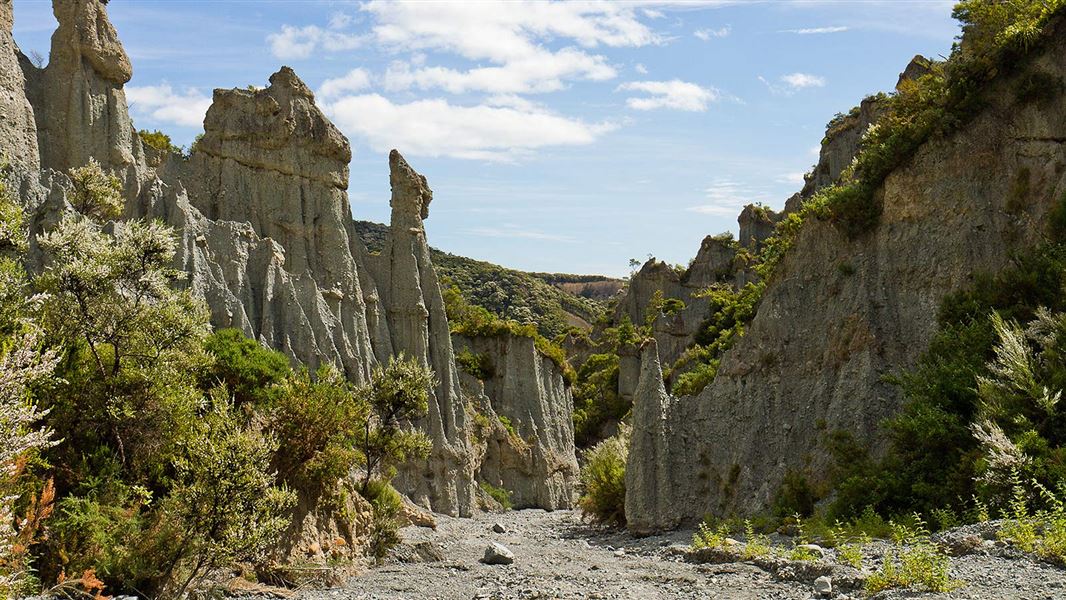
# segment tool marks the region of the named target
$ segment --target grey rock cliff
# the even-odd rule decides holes
[[[574,507],[578,470],[575,450],[573,420],[573,398],[559,367],[536,349],[532,338],[504,334],[492,337],[473,337],[455,336],[456,347],[487,357],[492,369],[484,381],[468,381],[465,387],[492,426],[486,437],[485,449],[477,475],[478,480],[509,491],[515,508],[561,509]],[[512,425],[514,433],[499,425],[499,417],[505,417]]]
[[[914,363],[934,333],[937,308],[944,295],[967,286],[975,273],[994,272],[1007,265],[1012,254],[1040,242],[1050,209],[1066,192],[1066,104],[1013,104],[1015,80],[1037,69],[1060,79],[1066,74],[1066,38],[1061,21],[1053,43],[1017,74],[996,81],[985,91],[989,105],[959,132],[923,145],[911,161],[888,177],[879,193],[885,210],[875,231],[852,240],[826,222],[812,221],[805,225],[768,286],[754,320],[744,337],[724,356],[716,379],[697,396],[664,401],[654,381],[659,376],[651,366],[642,372],[633,427],[635,432],[664,432],[635,443],[629,462],[636,469],[627,492],[627,512],[632,504],[632,521],[642,528],[669,528],[707,515],[750,514],[766,508],[788,470],[800,471],[817,484],[826,478],[830,460],[820,442],[826,431],[845,430],[870,443],[875,453],[885,446],[879,422],[900,409],[900,394],[882,378]],[[1010,191],[1018,178],[1027,178],[1029,194],[1022,202],[1010,202]],[[654,406],[668,406],[660,417]],[[657,482],[670,481],[665,493]]]
[[[387,307],[393,350],[423,362],[434,370],[438,383],[430,398],[428,415],[421,424],[434,441],[433,453],[427,461],[406,465],[398,477],[398,487],[418,503],[446,513],[470,515],[474,498],[472,458],[470,454],[465,410],[452,348],[449,328],[439,284],[431,262],[422,220],[428,217],[432,193],[424,177],[413,170],[396,150],[389,156],[392,212],[390,232],[381,258],[389,260],[389,284],[381,286],[383,304]]]
[[[25,78],[19,64],[20,55],[12,35],[13,21],[13,0],[1,0],[0,5],[0,143],[8,160],[12,161],[27,170],[35,170],[39,168],[39,161],[36,126],[33,109],[26,97],[26,85]]]
[[[0,7],[0,82],[9,94],[0,101],[0,135],[27,174],[40,165],[43,171],[24,181],[21,195],[29,211],[31,228],[38,233],[66,209],[62,172],[93,159],[118,173],[126,187],[127,216],[157,218],[174,227],[178,237],[177,264],[190,275],[186,284],[207,301],[215,327],[238,327],[247,334],[307,365],[334,363],[354,382],[365,381],[373,367],[401,350],[432,367],[438,380],[428,416],[422,424],[434,443],[431,458],[402,472],[395,484],[423,506],[452,515],[469,515],[474,505],[473,460],[466,445],[469,435],[442,300],[421,225],[430,195],[425,182],[395,152],[391,158],[394,222],[387,256],[370,257],[355,234],[347,196],[349,143],[315,105],[312,93],[291,69],[283,67],[263,90],[218,90],[205,120],[205,134],[188,157],[143,147],[129,117],[123,87],[133,74],[127,56],[100,0],[54,0],[57,22],[49,65],[39,70],[15,49],[11,36],[11,1],[4,0]],[[296,530],[333,531],[339,524],[309,503]]]
[[[62,171],[84,165],[91,156],[105,167],[123,171],[134,164],[134,134],[122,86],[132,78],[131,64],[106,13],[106,7],[98,0],[54,0],[53,11],[59,26],[53,34],[48,66],[40,71],[23,59],[22,64],[26,67],[27,93],[35,111],[41,167]]]

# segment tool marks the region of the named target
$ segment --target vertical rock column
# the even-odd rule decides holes
[[[33,69],[28,75],[30,98],[37,112],[37,123],[42,167],[64,171],[84,164],[93,157],[106,168],[124,170],[134,164],[134,131],[129,117],[123,85],[133,77],[131,64],[107,15],[104,3],[99,0],[53,0],[53,11],[59,25],[53,36],[48,66],[43,70]]]
[[[396,486],[417,503],[442,513],[465,516],[471,514],[473,493],[473,468],[469,455],[465,409],[454,360],[448,323],[439,284],[431,262],[423,225],[433,196],[425,177],[414,171],[397,151],[390,152],[391,224],[385,255],[389,261],[390,280],[386,307],[393,350],[415,359],[432,368],[438,383],[431,395],[428,414],[420,424],[433,440],[433,451],[427,460],[407,465],[396,478]]]
[[[35,172],[39,167],[39,161],[36,128],[34,113],[26,96],[26,82],[19,64],[19,53],[12,35],[13,25],[13,0],[0,0],[0,143],[8,160],[13,164]]]

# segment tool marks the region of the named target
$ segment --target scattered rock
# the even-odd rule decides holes
[[[491,565],[508,565],[514,563],[514,554],[506,546],[492,541],[486,548],[481,562]]]
[[[501,524],[499,523],[495,523],[492,527],[492,531],[499,534],[502,534],[507,532],[506,528]]]
[[[623,557],[627,554],[626,553],[625,549],[619,549],[615,551],[614,551],[613,555],[616,557]]]
[[[832,594],[832,581],[830,577],[826,576],[822,576],[815,579],[813,585],[814,591],[821,596],[828,596]]]
[[[824,549],[820,546],[816,544],[803,544],[798,546],[798,548],[806,551],[813,554],[819,558],[824,558],[825,554]]]

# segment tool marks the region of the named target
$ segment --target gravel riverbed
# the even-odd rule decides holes
[[[810,581],[788,581],[747,561],[706,564],[687,563],[680,549],[691,541],[691,530],[640,538],[622,532],[589,526],[573,511],[520,510],[501,514],[480,514],[472,518],[458,519],[438,516],[438,529],[410,527],[403,530],[404,543],[387,563],[350,579],[343,588],[299,592],[295,597],[303,600],[470,599],[494,600],[543,598],[562,599],[662,599],[674,598],[799,599],[818,598]],[[895,591],[879,594],[876,598],[936,598],[969,599],[1003,598],[1034,600],[1066,598],[1066,570],[1033,559],[993,542],[952,559],[952,577],[960,582],[955,589],[942,595]],[[481,563],[486,547],[493,541],[504,545],[514,554],[514,564],[492,565]],[[860,590],[848,596],[837,592],[824,597],[837,598],[864,597]],[[502,534],[492,530],[496,524],[502,526]]]

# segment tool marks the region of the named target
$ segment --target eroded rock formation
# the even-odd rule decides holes
[[[57,22],[49,65],[41,70],[18,51],[12,38],[12,1],[1,0],[0,19],[0,138],[19,173],[32,230],[41,231],[65,209],[65,170],[95,160],[121,177],[127,199],[126,216],[162,219],[178,234],[177,264],[190,275],[185,283],[208,303],[214,326],[240,328],[248,335],[308,366],[332,362],[354,382],[365,382],[373,367],[402,352],[432,367],[436,377],[428,416],[418,424],[432,437],[433,451],[427,460],[405,466],[394,483],[421,506],[452,515],[470,515],[475,503],[474,470],[480,459],[470,448],[471,429],[455,363],[444,305],[422,224],[433,195],[427,183],[395,150],[389,158],[393,218],[383,253],[371,256],[356,235],[347,197],[350,144],[316,106],[313,94],[289,67],[280,68],[265,89],[217,90],[205,120],[205,133],[187,157],[143,145],[129,117],[123,86],[133,75],[130,62],[100,0],[54,0]],[[546,367],[503,366],[512,373],[494,394],[518,407],[522,400],[514,394],[541,393],[513,416],[515,425],[546,444],[532,453],[542,464],[531,474],[558,473],[574,465],[569,398]],[[291,551],[308,553],[332,534],[358,536],[359,521],[345,534],[344,524],[310,501],[300,500]],[[530,490],[530,505],[564,506],[572,489],[555,474],[542,483],[521,482],[516,471],[512,488]],[[38,255],[31,247],[31,268]]]
[[[475,411],[484,416],[488,426],[483,434],[485,447],[476,479],[510,492],[513,505],[517,508],[538,507],[548,509],[572,508],[575,499],[578,469],[575,451],[573,420],[573,399],[559,367],[536,349],[533,338],[504,334],[499,336],[469,338],[456,335],[456,347],[486,358],[491,369],[482,382],[464,373],[465,389],[473,401]],[[499,416],[505,418],[511,427],[502,426]]]
[[[1043,236],[1049,210],[1066,192],[1066,106],[1059,102],[1040,105],[1016,101],[1013,91],[1019,79],[1038,72],[1061,81],[1066,73],[1066,32],[1060,19],[1049,46],[1017,72],[1000,78],[983,91],[986,107],[955,134],[925,143],[908,163],[888,176],[877,196],[885,208],[876,229],[853,240],[827,222],[813,220],[805,225],[769,283],[756,315],[746,333],[723,358],[715,380],[697,396],[666,399],[659,388],[654,346],[646,347],[634,417],[634,438],[626,502],[631,521],[643,529],[669,528],[707,515],[750,514],[766,508],[789,470],[802,473],[816,483],[826,478],[830,460],[821,442],[826,432],[844,430],[871,442],[874,453],[885,443],[878,423],[900,409],[900,392],[883,378],[914,363],[935,331],[937,309],[944,295],[969,285],[975,273],[995,272],[1008,264],[1012,254],[1034,246]],[[860,109],[853,128],[855,141],[875,110]],[[1011,188],[1028,190],[1024,200],[1012,200]],[[830,159],[828,177],[841,164]],[[842,139],[841,158],[852,143]]]

